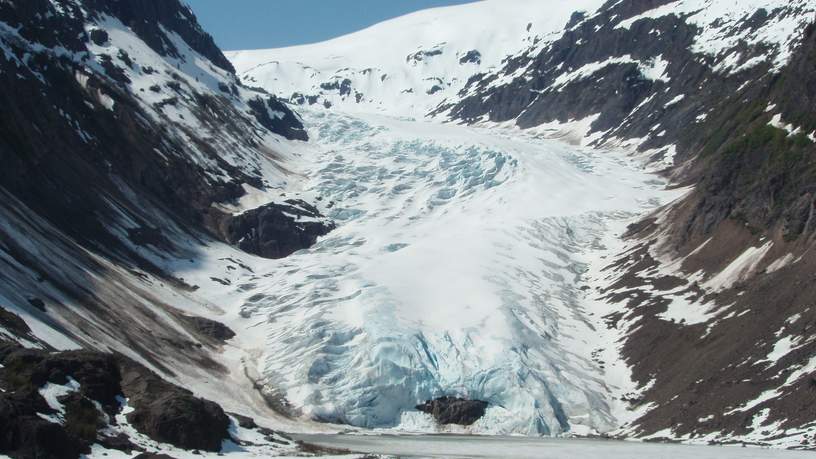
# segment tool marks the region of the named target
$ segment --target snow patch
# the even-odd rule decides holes
[[[53,423],[64,424],[65,408],[59,399],[71,393],[78,391],[80,387],[79,383],[69,376],[67,384],[61,385],[48,382],[38,390],[39,394],[44,398],[49,407],[57,412],[56,414],[46,414],[38,413],[38,416]]]
[[[773,245],[773,241],[769,241],[759,247],[750,247],[747,249],[724,269],[711,279],[704,284],[705,288],[715,291],[721,291],[732,287],[737,283],[749,277],[756,269]]]

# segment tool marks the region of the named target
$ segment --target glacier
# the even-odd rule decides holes
[[[608,432],[619,425],[614,395],[627,387],[625,371],[616,373],[593,355],[616,347],[602,320],[608,310],[594,298],[589,270],[604,263],[609,246],[632,219],[670,199],[664,182],[617,151],[602,151],[554,140],[545,135],[497,127],[477,128],[391,117],[306,109],[301,111],[313,142],[308,152],[293,155],[293,179],[285,195],[318,202],[339,227],[312,247],[283,260],[258,264],[227,296],[241,299],[240,315],[263,343],[257,351],[257,382],[269,393],[282,397],[294,413],[313,419],[361,427],[427,431],[432,428],[414,408],[417,403],[446,394],[489,401],[488,414],[469,429],[479,433],[552,435]]]
[[[490,0],[467,5],[419,11],[328,42],[282,49],[227,52],[245,85],[258,85],[300,108],[312,145],[281,144],[289,173],[282,188],[251,191],[241,209],[273,200],[294,198],[317,203],[320,210],[338,223],[338,228],[310,249],[278,262],[247,261],[253,270],[214,295],[241,311],[228,325],[243,332],[248,358],[241,361],[257,386],[299,417],[366,428],[426,432],[445,431],[413,408],[419,402],[446,395],[489,401],[487,415],[465,431],[490,434],[583,435],[613,432],[650,408],[644,405],[633,411],[624,401],[645,388],[635,386],[617,350],[620,336],[604,320],[617,309],[597,298],[610,273],[602,269],[627,248],[619,239],[628,225],[689,190],[669,190],[653,169],[674,164],[671,157],[646,169],[647,154],[633,154],[638,138],[596,146],[603,132],[588,133],[595,116],[520,131],[512,120],[500,125],[484,121],[469,127],[444,123],[443,103],[463,97],[468,79],[486,73],[491,88],[530,77],[526,65],[504,71],[507,56],[534,55],[563,35],[575,21],[598,14],[603,0],[557,1],[544,10],[537,0],[514,0],[510,10],[506,1]],[[672,3],[699,12],[694,23],[713,33],[717,27],[702,20],[709,17],[742,17],[742,5],[696,0]],[[786,31],[797,25],[790,18],[761,38],[782,48]],[[641,70],[652,79],[662,79],[666,60],[657,60]],[[728,42],[719,48],[692,50],[725,58]],[[643,15],[669,14],[659,7]],[[623,18],[616,28],[631,26]]]

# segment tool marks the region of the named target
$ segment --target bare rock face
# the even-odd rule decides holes
[[[447,396],[433,400],[429,400],[422,404],[415,406],[418,410],[432,415],[440,425],[454,424],[467,426],[471,425],[484,416],[488,403],[484,401],[476,400],[469,400]]]
[[[222,323],[201,317],[188,316],[183,318],[190,326],[190,328],[203,335],[220,342],[225,342],[236,336],[236,333],[231,329]]]
[[[115,413],[116,395],[120,393],[118,371],[114,356],[82,351],[51,354],[41,351],[24,349],[13,343],[0,342],[0,383],[5,392],[0,393],[0,453],[19,458],[73,459],[90,452],[90,445],[96,438],[96,431],[102,415],[89,400],[94,400],[109,414]],[[37,390],[47,383],[66,384],[69,377],[80,383],[80,391],[60,401],[65,405],[65,424],[56,424],[42,418],[38,414],[55,414]]]
[[[167,443],[180,448],[210,451],[220,451],[223,440],[228,439],[229,419],[219,405],[213,402],[196,397],[189,391],[164,381],[158,375],[131,361],[124,361],[122,372],[122,391],[135,411],[127,415],[128,420],[142,433],[157,441]]]
[[[0,394],[0,453],[9,455],[16,458],[72,459],[91,451],[78,439],[70,435],[62,426],[50,422],[38,416],[37,413],[48,413],[48,407],[36,391],[19,391],[9,394]]]
[[[213,402],[195,397],[192,392],[164,381],[161,377],[139,364],[121,356],[91,351],[48,352],[23,348],[14,343],[0,341],[0,386],[5,391],[0,393],[0,453],[19,458],[73,459],[90,452],[90,445],[98,442],[111,447],[131,451],[137,448],[125,439],[103,438],[99,432],[106,424],[105,418],[112,418],[122,410],[120,401],[124,396],[133,410],[127,420],[140,432],[156,441],[191,450],[220,451],[223,440],[229,438],[229,419],[220,406]],[[47,383],[65,385],[70,379],[79,383],[79,390],[59,399],[65,408],[64,422],[60,424],[43,419],[38,413],[47,415],[56,414],[38,391]]]
[[[308,141],[308,136],[304,127],[298,116],[288,109],[286,105],[273,96],[271,96],[265,99],[258,97],[247,102],[252,111],[259,123],[271,131],[279,133],[290,139]]]
[[[334,224],[323,217],[316,208],[302,201],[296,200],[288,200],[281,204],[272,203],[226,219],[221,228],[224,238],[231,244],[237,245],[241,250],[267,258],[276,259],[285,257],[299,250],[311,247],[319,237],[327,234],[335,228]]]

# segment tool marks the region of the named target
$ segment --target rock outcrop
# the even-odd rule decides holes
[[[166,382],[157,375],[132,362],[124,361],[121,365],[122,377],[121,381],[122,391],[133,411],[127,415],[127,419],[140,432],[157,441],[190,450],[220,451],[224,440],[229,439],[229,419],[219,405],[214,402],[195,397],[191,392]]]
[[[327,234],[334,229],[334,224],[320,214],[315,207],[298,200],[288,200],[283,203],[272,203],[225,219],[221,226],[225,240],[243,250],[267,258],[283,258],[299,250],[311,247],[319,237]]]
[[[216,403],[198,398],[188,391],[165,381],[155,373],[125,357],[91,351],[77,351],[50,353],[23,348],[10,342],[0,342],[0,386],[4,390],[0,395],[0,453],[22,458],[77,458],[80,454],[89,452],[92,444],[99,443],[112,448],[133,450],[137,448],[126,439],[106,437],[102,430],[125,408],[122,401],[127,400],[127,420],[140,432],[156,441],[191,450],[220,451],[223,441],[229,439],[229,418]],[[62,405],[62,413],[54,409],[54,401],[47,402],[42,391],[48,384],[62,386],[73,384],[75,389],[57,397],[56,402]]]
[[[266,93],[244,86],[210,36],[200,27],[190,9],[177,0],[104,1],[100,0],[0,1],[0,142],[0,292],[3,302],[49,332],[47,345],[13,324],[3,327],[18,342],[56,348],[83,347],[134,351],[166,376],[173,376],[165,362],[225,373],[210,353],[235,333],[203,319],[190,320],[169,298],[180,298],[199,288],[180,279],[169,264],[196,260],[203,245],[227,241],[217,224],[232,217],[216,209],[235,208],[248,192],[285,188],[290,174],[282,160],[287,143],[308,138],[296,113]],[[307,246],[314,238],[309,225],[291,224],[277,229],[276,238],[283,241],[275,256]],[[258,218],[239,224],[244,234],[268,234]],[[264,239],[256,241],[265,251],[272,243]],[[254,109],[257,100],[264,110]]]
[[[417,410],[432,415],[439,425],[443,425],[454,424],[468,426],[473,424],[485,415],[486,410],[489,404],[485,401],[471,400],[447,396],[431,400],[416,406]]]

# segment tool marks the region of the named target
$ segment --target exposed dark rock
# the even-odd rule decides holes
[[[176,459],[173,457],[165,454],[157,453],[142,453],[138,455],[133,459]]]
[[[335,226],[324,219],[316,208],[304,202],[296,200],[288,200],[283,204],[272,203],[225,219],[221,226],[222,233],[228,242],[236,245],[244,251],[268,258],[283,258],[299,250],[311,247],[319,237],[328,234]]]
[[[21,457],[76,458],[96,442],[99,430],[106,425],[94,402],[98,403],[111,418],[121,410],[120,397],[127,397],[133,410],[127,419],[142,433],[157,441],[171,444],[180,448],[219,451],[223,440],[228,439],[229,419],[217,404],[196,397],[190,392],[167,382],[146,368],[124,357],[89,351],[77,351],[53,353],[24,349],[14,343],[2,342],[0,346],[0,378],[7,392],[0,392],[0,453]],[[70,394],[61,400],[65,408],[65,425],[48,422],[35,414],[52,412],[38,392],[45,383],[66,384],[69,377],[80,383],[78,392]],[[138,450],[127,438],[107,437],[100,440],[103,445],[127,451]]]
[[[440,425],[455,424],[467,426],[471,425],[483,417],[489,404],[485,401],[471,400],[446,396],[433,400],[429,400],[422,404],[416,406],[417,410],[427,413],[433,416]]]
[[[107,449],[118,450],[130,454],[134,452],[143,451],[143,449],[132,442],[126,434],[121,433],[115,436],[111,436],[99,435],[96,440],[96,443]]]
[[[241,415],[234,413],[228,413],[232,416],[237,420],[239,426],[243,428],[250,429],[254,429],[258,427],[253,418]]]
[[[130,57],[130,55],[124,50],[119,50],[118,54],[117,55],[118,59],[122,61],[127,67],[132,68],[134,64]]]
[[[41,351],[26,350],[15,344],[1,342],[0,347],[0,361],[4,367],[0,369],[5,392],[0,393],[0,453],[22,458],[77,458],[82,453],[90,452],[89,446],[96,437],[96,431],[100,424],[101,415],[89,399],[99,401],[110,414],[114,412],[111,394],[118,394],[118,371],[113,362],[113,357],[87,352],[78,352],[51,354]],[[68,376],[76,379],[81,385],[79,394],[73,394],[62,401],[66,408],[65,425],[52,423],[39,417],[37,413],[53,413],[37,390],[46,383],[66,384]]]
[[[92,29],[90,32],[90,38],[96,45],[100,46],[104,46],[109,40],[109,36],[106,30],[98,29]]]
[[[131,83],[130,78],[126,74],[122,67],[116,64],[111,56],[107,55],[103,55],[100,62],[105,71],[106,75],[115,81],[123,85]]]
[[[46,312],[46,306],[43,300],[42,300],[38,298],[28,298],[28,303],[35,308],[42,312]]]
[[[327,83],[323,83],[319,86],[323,89],[329,91],[337,91],[342,96],[346,96],[351,94],[352,88],[352,81],[348,79],[339,80],[339,79]]]
[[[406,57],[406,62],[411,63],[415,65],[421,62],[430,57],[441,55],[443,52],[441,49],[437,48],[426,50],[421,50],[411,54]]]
[[[47,407],[38,393],[34,391],[23,394],[19,392],[10,393],[0,393],[0,454],[5,454],[17,459],[77,459],[81,454],[90,452],[88,446],[78,439],[69,434],[61,425],[52,423],[38,416],[37,412],[48,412]]]
[[[61,399],[65,409],[65,423],[64,427],[67,433],[73,437],[77,438],[85,444],[93,444],[97,437],[97,432],[106,426],[105,417],[87,397],[77,393],[72,393]]]
[[[191,329],[205,336],[221,342],[225,342],[236,336],[235,332],[225,325],[216,321],[200,317],[185,316],[184,319],[189,325]]]
[[[59,384],[66,384],[69,376],[80,383],[80,394],[88,399],[98,401],[105,411],[111,414],[118,412],[119,406],[116,397],[122,393],[119,383],[119,364],[113,355],[89,351],[73,351],[57,353],[48,353],[37,350],[25,349],[16,344],[8,343],[0,343],[0,362],[4,366],[0,372],[5,372],[12,389],[26,391],[35,391],[48,382]]]
[[[31,330],[22,318],[0,306],[0,326],[19,337],[23,337],[28,336],[31,332]]]
[[[438,92],[443,90],[443,88],[442,87],[438,85],[433,85],[427,92],[427,94],[430,95],[436,94]]]
[[[468,63],[479,64],[481,63],[481,53],[477,50],[471,50],[466,53],[460,57],[459,63],[464,65]]]
[[[202,29],[192,11],[177,0],[140,0],[118,1],[111,2],[106,0],[84,0],[85,6],[95,12],[105,12],[120,19],[125,25],[129,27],[146,43],[155,51],[164,56],[179,57],[179,51],[165,35],[161,28],[174,31],[194,50],[211,61],[215,65],[234,74],[234,68],[216,45],[212,37]]]
[[[138,228],[127,229],[128,237],[135,245],[144,246],[151,245],[156,248],[171,249],[172,245],[159,229],[148,227],[142,227]]]
[[[195,397],[191,392],[166,382],[158,376],[143,367],[126,362],[122,371],[122,389],[134,411],[127,415],[128,420],[140,431],[154,440],[171,444],[182,449],[197,449],[207,451],[220,451],[223,440],[229,439],[229,419],[220,407],[216,403]]]
[[[249,100],[248,103],[259,123],[271,131],[277,133],[289,139],[307,141],[308,135],[300,119],[280,101],[273,96],[265,99],[260,97]]]

